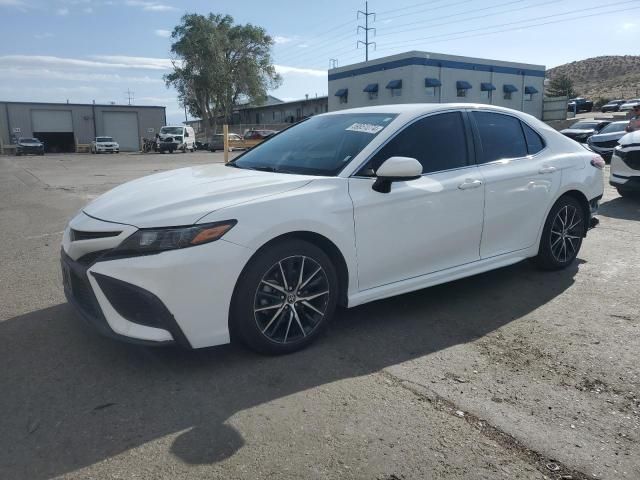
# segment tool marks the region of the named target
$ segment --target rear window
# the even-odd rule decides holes
[[[581,129],[585,130],[592,129],[596,128],[599,124],[598,122],[578,122],[570,126],[571,129]]]
[[[472,112],[473,117],[478,128],[482,147],[482,157],[478,163],[486,163],[498,160],[518,158],[524,157],[528,155],[528,148],[523,129],[520,120],[512,116],[489,112]]]
[[[542,150],[545,146],[544,140],[542,138],[538,133],[526,124],[522,122],[522,126],[525,134],[527,144],[528,152],[531,156],[535,154]]]

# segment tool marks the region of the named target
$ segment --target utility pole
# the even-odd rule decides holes
[[[184,108],[185,119],[185,123],[186,125],[188,121],[187,112],[187,107],[185,103]]]
[[[365,34],[365,41],[357,40],[357,49],[361,43],[365,46],[365,61],[368,61],[369,57],[369,45],[374,45],[374,50],[376,46],[376,42],[369,42],[369,31],[372,29],[375,37],[376,29],[369,26],[369,16],[373,16],[373,20],[375,23],[375,12],[368,12],[368,0],[365,3],[365,11],[358,10],[357,15],[357,19],[359,19],[360,15],[364,16],[365,22],[365,26],[359,25],[357,29],[359,35],[360,29],[364,30]]]
[[[129,89],[125,92],[123,92],[127,95],[128,101],[128,105],[132,105],[132,104],[134,101],[134,93],[136,93],[129,90],[131,89]]]

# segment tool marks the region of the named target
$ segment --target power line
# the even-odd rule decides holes
[[[556,13],[549,15],[517,21],[510,22],[472,29],[455,32],[446,33],[434,35],[413,40],[408,41],[413,43],[418,41],[427,40],[444,36],[463,34],[480,31],[492,28],[496,28],[540,20],[573,14],[577,12],[572,11],[570,12],[560,13]],[[638,0],[626,0],[628,1],[619,2],[601,6],[584,9],[581,9],[581,12],[589,11],[632,3],[638,3]],[[386,47],[398,44],[406,44],[407,41],[397,41],[386,44]]]
[[[582,15],[570,18],[556,20],[529,25],[513,27],[489,32],[466,35],[449,38],[445,38],[431,42],[429,43],[439,43],[447,41],[485,36],[517,30],[528,30],[526,29],[552,24],[563,23],[586,18],[602,15],[614,14],[619,12],[623,12],[635,10],[638,7],[631,7],[633,8],[611,10],[611,11],[593,13],[588,15]],[[419,40],[409,41],[403,43],[404,45],[424,41],[420,38]],[[380,49],[381,51],[390,50],[394,50],[398,47],[387,47]],[[459,35],[465,32],[456,32],[448,35]],[[353,57],[347,57],[346,59],[348,60]],[[486,28],[496,28],[494,26]],[[631,2],[621,2],[624,3],[633,3]]]
[[[431,12],[435,10],[453,7],[464,4],[472,2],[474,0],[464,0],[457,2],[448,4],[435,7],[431,7],[413,12],[409,12],[393,16],[383,17],[387,20],[391,20],[393,19],[416,14],[426,12]],[[399,9],[400,11],[403,9]]]
[[[374,12],[369,12],[368,7],[368,1],[365,1],[365,11],[357,10],[357,19],[360,15],[364,15],[365,25],[366,26],[358,25],[357,30],[359,34],[361,28],[365,34],[365,41],[357,40],[357,48],[362,43],[365,47],[365,61],[368,61],[369,55],[369,45],[374,45],[374,49],[377,43],[369,41],[369,31],[372,30],[376,34],[376,29],[372,27],[369,27],[369,16],[373,16],[374,22],[376,17]]]
[[[462,14],[458,13],[437,17],[432,20],[410,22],[410,23],[396,25],[390,30],[385,30],[385,32],[379,36],[387,36],[414,30],[422,30],[426,23],[429,24],[429,28],[476,19],[496,15],[542,6],[551,3],[557,3],[557,0],[545,2],[540,4],[535,4],[514,9],[490,13],[485,15],[467,18],[459,18],[460,15],[466,15],[478,12],[524,2],[525,0],[515,0],[500,4],[467,11]],[[457,17],[454,21],[430,25],[431,22],[453,17]],[[397,31],[396,28],[410,26],[419,24],[421,27]]]

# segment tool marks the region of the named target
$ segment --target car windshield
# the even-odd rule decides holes
[[[598,122],[578,122],[569,127],[572,129],[578,129],[587,130],[596,128],[598,124]]]
[[[38,139],[34,138],[21,138],[20,140],[19,138],[19,143],[23,143],[34,144],[40,143]]]
[[[625,129],[628,124],[628,122],[616,122],[608,125],[602,129],[599,133],[602,134],[612,133],[625,131]]]
[[[169,134],[173,135],[182,134],[184,128],[180,127],[162,127],[160,131],[161,134]]]
[[[310,118],[272,137],[229,164],[235,167],[275,172],[330,176],[336,175],[397,116],[393,114],[382,114],[361,113],[357,114],[337,114]]]
[[[111,137],[97,137],[96,140],[98,142],[112,142],[113,140],[113,138]]]

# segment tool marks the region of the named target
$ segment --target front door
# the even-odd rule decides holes
[[[442,270],[478,260],[483,218],[484,188],[477,166],[471,161],[467,130],[461,113],[456,111],[427,116],[412,123],[393,138],[353,177],[349,179],[349,192],[353,202],[358,267],[359,289],[364,290]],[[390,156],[402,156],[416,158],[423,166],[423,176],[417,180],[393,183],[390,193],[379,193],[372,189],[374,171]]]

